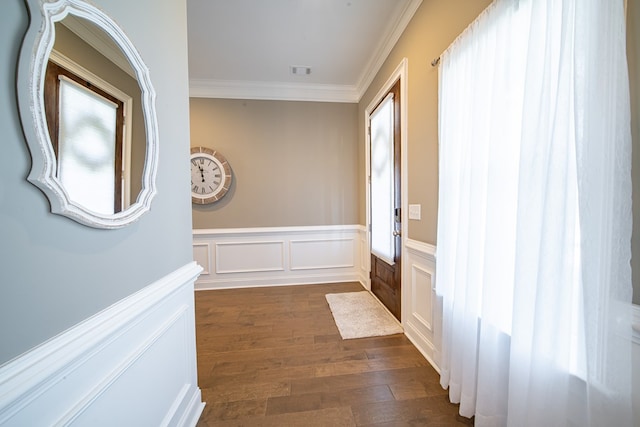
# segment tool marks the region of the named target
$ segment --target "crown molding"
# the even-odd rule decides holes
[[[122,50],[114,43],[112,38],[99,28],[88,21],[68,14],[60,23],[63,25],[98,52],[104,56],[129,75],[135,79],[136,75],[128,61],[123,54]]]
[[[277,83],[265,82],[197,79],[190,79],[190,97],[201,98],[253,99],[260,100],[277,100],[358,103],[359,98],[354,86],[340,85],[310,84]]]
[[[396,22],[392,29],[382,41],[369,61],[356,86],[356,90],[358,94],[358,101],[360,100],[374,79],[391,52],[397,42],[400,38],[419,7],[423,0],[413,0],[408,3]]]

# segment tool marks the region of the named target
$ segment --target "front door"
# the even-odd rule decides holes
[[[369,116],[370,151],[371,239],[371,290],[377,297],[397,319],[401,321],[401,205],[400,182],[401,176],[400,161],[400,83],[398,80]]]

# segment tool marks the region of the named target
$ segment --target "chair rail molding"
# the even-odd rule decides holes
[[[53,425],[126,425],[195,426],[204,407],[197,381],[193,285],[201,269],[195,262],[191,262],[37,347],[0,367],[0,426]]]
[[[193,248],[195,260],[204,270],[196,282],[196,290],[230,288],[326,283],[356,281],[365,284],[367,272],[365,263],[367,255],[365,227],[361,225],[340,225],[334,226],[278,227],[256,228],[214,229],[193,229]]]

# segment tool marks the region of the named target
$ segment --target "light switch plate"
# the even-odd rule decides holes
[[[420,220],[421,218],[421,205],[419,204],[410,204],[409,207],[409,219],[412,220]]]

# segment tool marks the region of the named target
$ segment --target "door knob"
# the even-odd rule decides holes
[[[393,230],[392,235],[395,237],[397,237],[401,235],[401,231],[399,230]]]

